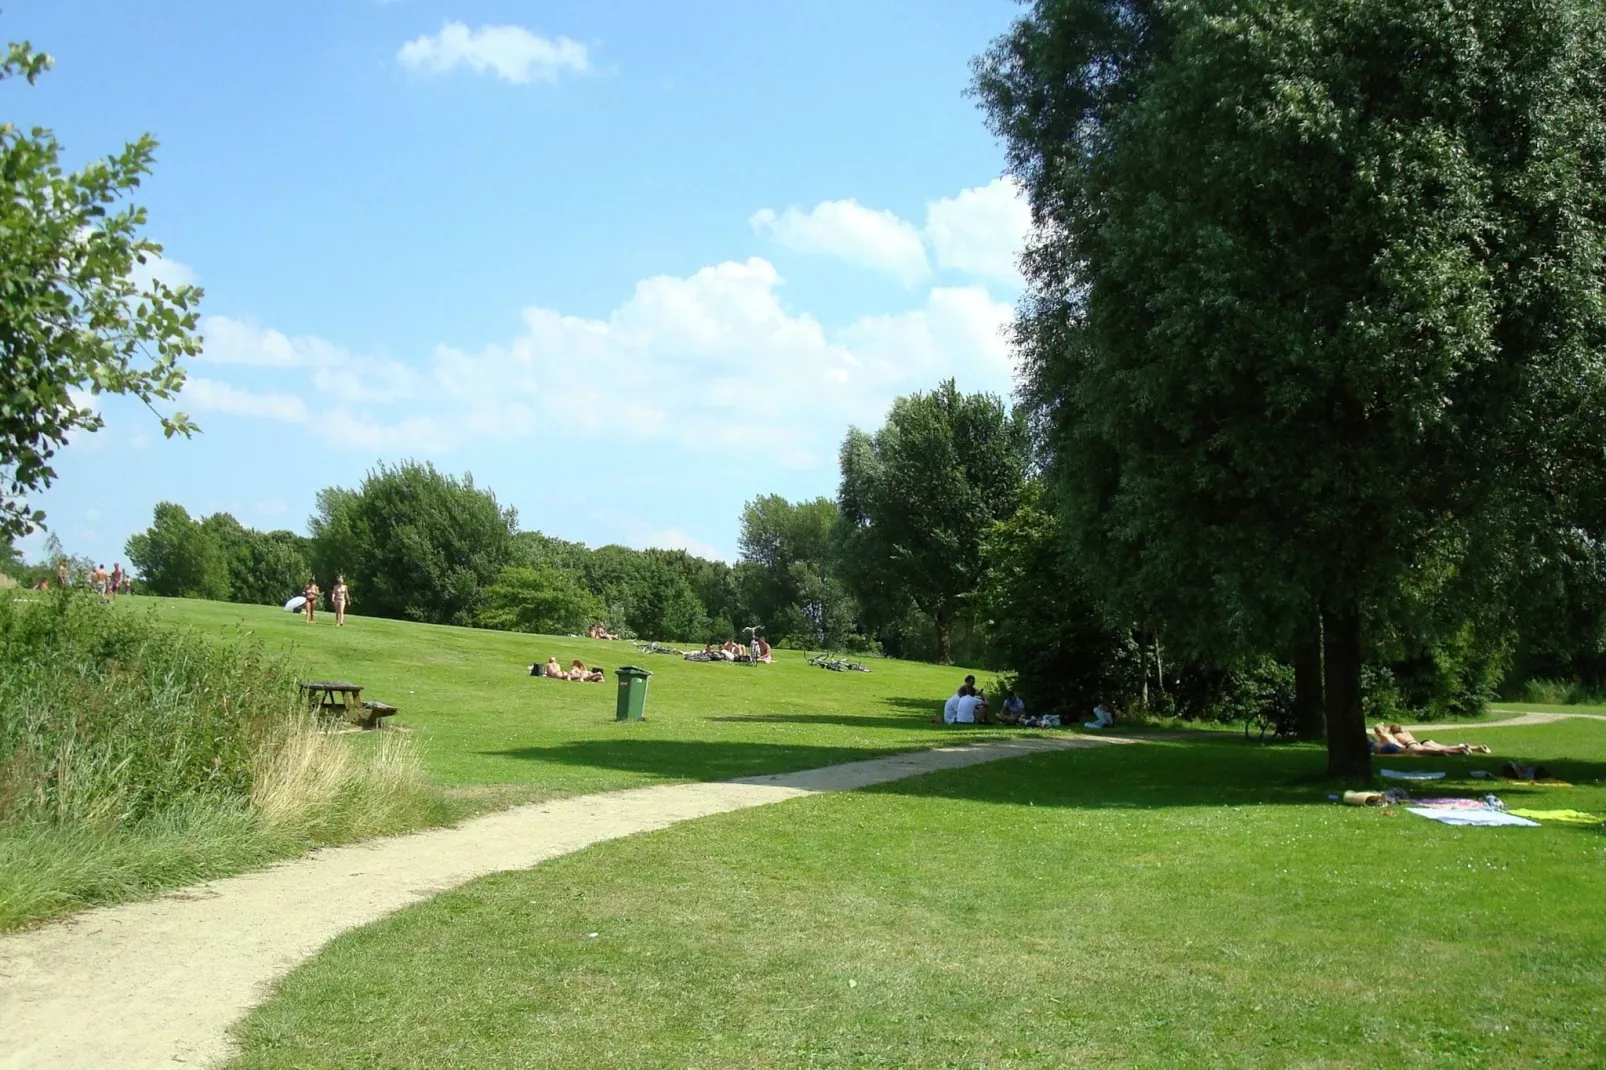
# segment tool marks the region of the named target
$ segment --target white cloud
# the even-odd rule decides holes
[[[312,386],[318,393],[341,403],[385,403],[418,397],[426,387],[423,379],[412,367],[386,357],[359,354],[315,336],[289,337],[276,330],[263,328],[253,323],[222,316],[209,316],[202,322],[203,346],[202,359],[218,363],[262,367],[311,368]]]
[[[523,84],[533,81],[553,82],[564,72],[582,73],[590,69],[587,47],[566,37],[547,39],[516,25],[483,26],[474,31],[462,22],[447,21],[438,35],[423,35],[403,45],[397,52],[397,60],[412,71],[440,74],[465,64],[480,73],[492,72],[505,82]]]
[[[963,190],[957,196],[928,202],[926,228],[939,267],[997,279],[1018,280],[1018,257],[1031,227],[1030,209],[1013,179],[1000,178],[984,186]]]
[[[677,529],[669,529],[649,533],[637,541],[637,548],[655,548],[684,550],[696,556],[712,560],[726,560],[726,554],[711,544],[692,537]]]
[[[325,438],[333,444],[370,452],[395,452],[426,453],[448,450],[452,444],[440,421],[430,416],[414,416],[388,420],[372,418],[364,419],[343,410],[331,410],[318,415],[316,425]]]
[[[853,199],[822,202],[806,213],[793,206],[778,214],[768,207],[752,214],[749,221],[755,232],[769,235],[787,247],[802,252],[823,253],[892,274],[906,285],[918,284],[931,274],[921,234],[914,226],[891,212],[866,208]]]
[[[141,264],[136,262],[131,273],[131,277],[137,287],[142,291],[148,288],[153,280],[160,281],[171,288],[183,285],[194,285],[198,279],[196,272],[188,265],[180,261],[159,256],[148,256],[145,263]]]
[[[953,374],[970,389],[1009,390],[1011,367],[1003,328],[1013,311],[978,287],[938,287],[919,308],[899,315],[868,317],[832,334],[811,316],[790,314],[780,303],[781,278],[769,262],[756,258],[707,267],[686,278],[661,276],[644,280],[606,319],[584,319],[541,308],[526,309],[523,335],[472,354],[448,346],[437,349],[433,367],[442,393],[471,415],[463,421],[507,439],[534,430],[633,441],[665,440],[699,452],[761,456],[783,467],[818,468],[829,463],[846,422],[878,423],[892,397]]]
[[[305,424],[308,418],[307,407],[300,397],[282,394],[259,394],[239,389],[225,382],[192,376],[186,381],[181,397],[182,403],[195,410]]]

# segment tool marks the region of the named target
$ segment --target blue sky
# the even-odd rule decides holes
[[[527,528],[592,544],[676,545],[733,558],[741,503],[763,492],[801,498],[836,492],[835,450],[849,424],[876,427],[890,399],[954,375],[963,389],[1009,393],[1014,375],[1003,332],[1020,287],[1012,263],[1027,221],[996,144],[967,96],[968,60],[1008,26],[1018,7],[1007,0],[816,0],[810,3],[425,0],[219,3],[214,0],[10,0],[0,14],[0,31],[52,53],[57,67],[35,87],[4,83],[4,118],[53,128],[75,162],[107,153],[147,129],[161,141],[156,170],[139,195],[166,255],[161,274],[203,285],[206,346],[180,404],[205,430],[192,441],[163,441],[149,412],[104,398],[105,431],[74,441],[58,459],[59,484],[37,500],[68,550],[111,563],[159,500],[176,500],[198,515],[226,509],[251,527],[303,529],[319,488],[356,484],[375,463],[417,457],[491,487]]]

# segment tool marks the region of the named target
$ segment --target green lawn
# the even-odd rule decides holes
[[[528,871],[486,878],[343,938],[287,979],[277,997],[246,1020],[238,1067],[942,1067],[1179,1066],[1443,1067],[1596,1066],[1606,1046],[1606,835],[1599,828],[1451,829],[1402,812],[1351,809],[1328,802],[1319,750],[1220,738],[1165,741],[1033,757],[722,816],[603,845]],[[1575,788],[1496,787],[1511,806],[1534,802],[1606,812],[1606,724],[1576,721],[1534,728],[1461,732],[1495,747],[1498,756],[1415,764],[1451,770],[1446,793],[1489,790],[1465,773],[1512,755],[1544,762]]]
[[[670,656],[639,654],[632,643],[546,637],[356,618],[339,630],[325,613],[310,627],[297,615],[271,608],[185,600],[140,598],[118,604],[124,611],[153,611],[211,633],[257,637],[273,648],[294,650],[308,677],[348,679],[365,687],[364,695],[400,707],[395,722],[414,730],[430,774],[442,785],[507,800],[535,799],[674,781],[715,779],[816,767],[970,738],[1011,734],[1015,729],[955,729],[930,722],[968,670],[876,658],[869,674],[832,672],[808,665],[806,653],[777,651],[774,665],[693,664]],[[652,670],[645,723],[616,723],[614,669],[633,663]],[[527,676],[527,666],[553,655],[607,668],[610,682],[600,685],[557,682]]]

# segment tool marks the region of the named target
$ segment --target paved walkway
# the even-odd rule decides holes
[[[37,930],[0,939],[0,1069],[205,1066],[230,1055],[229,1027],[270,994],[272,985],[337,935],[489,873],[526,868],[587,846],[709,815],[759,806],[820,792],[851,790],[931,772],[1043,752],[1136,741],[1126,738],[1080,736],[1002,740],[924,751],[788,774],[627,790],[533,804],[473,819],[459,826],[317,852],[313,856],[141,902],[91,910]]]

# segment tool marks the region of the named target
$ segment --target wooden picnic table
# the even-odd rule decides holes
[[[397,711],[395,707],[379,702],[363,701],[361,697],[362,686],[345,681],[305,681],[298,684],[312,712],[342,716],[348,720],[354,720],[364,729],[377,729],[381,718],[394,715]]]

